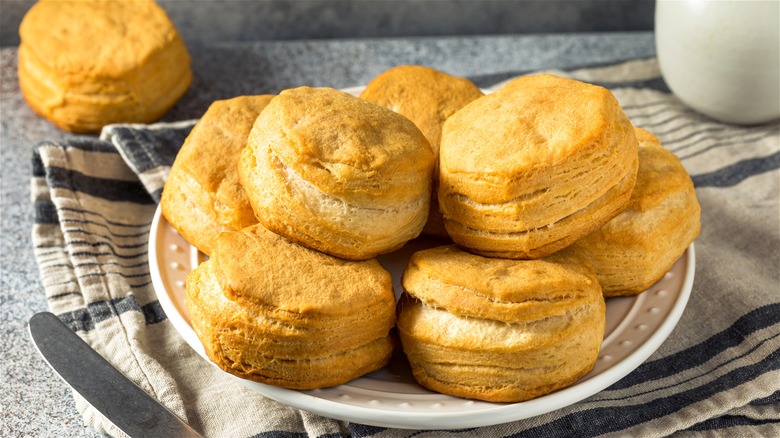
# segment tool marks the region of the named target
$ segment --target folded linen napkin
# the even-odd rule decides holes
[[[644,436],[688,435],[780,436],[780,129],[779,123],[744,128],[718,123],[689,110],[665,88],[654,58],[612,65],[553,73],[610,87],[635,125],[657,134],[664,145],[680,157],[693,178],[702,207],[702,234],[696,242],[697,266],[692,296],[677,328],[649,360],[611,387],[578,403],[537,417],[489,427],[448,431],[446,436]],[[92,346],[130,378],[205,435],[230,437],[439,436],[443,432],[390,429],[332,420],[274,402],[239,385],[208,364],[185,343],[166,318],[153,289],[148,266],[147,243],[151,220],[169,169],[177,151],[195,121],[168,124],[108,126],[99,139],[79,139],[62,144],[44,143],[35,150],[32,185],[35,214],[33,242],[49,308]],[[89,427],[116,436],[124,435],[75,394],[77,406]],[[499,88],[502,82],[485,88]]]

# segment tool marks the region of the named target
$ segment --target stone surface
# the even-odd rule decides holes
[[[159,4],[166,10],[187,43],[272,40],[417,36],[476,35],[653,30],[654,0],[478,0],[294,0],[158,0]],[[17,26],[35,0],[1,0],[0,5],[0,46],[19,45]]]
[[[302,85],[341,87],[365,84],[380,72],[395,65],[413,63],[424,64],[452,74],[473,77],[481,86],[523,71],[602,64],[655,55],[652,32],[563,35],[334,40],[322,41],[221,43],[191,45],[196,80],[183,98],[163,119],[175,120],[199,117],[212,100],[244,94],[276,93],[282,89]],[[27,332],[27,322],[34,313],[47,309],[32,251],[31,232],[33,213],[29,191],[31,168],[30,159],[34,145],[45,140],[64,140],[73,137],[37,117],[25,103],[19,92],[16,70],[16,48],[2,48],[0,52],[0,330],[1,335],[0,350],[3,390],[0,394],[0,436],[94,436],[94,432],[84,427],[68,389],[44,363],[35,350]]]

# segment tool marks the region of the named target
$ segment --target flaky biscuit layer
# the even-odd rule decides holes
[[[690,177],[676,156],[662,146],[657,138],[645,130],[637,128],[639,142],[639,168],[637,181],[626,209],[603,226],[573,244],[567,251],[587,259],[594,265],[605,296],[623,296],[639,294],[658,282],[700,233],[700,206]]]
[[[498,91],[473,101],[448,119],[444,127],[440,154],[439,201],[448,232],[455,242],[483,255],[514,258],[538,258],[558,251],[612,218],[624,208],[634,184],[637,166],[637,147],[633,128],[614,97],[608,90],[580,82],[547,75],[518,78]]]
[[[390,358],[393,342],[390,332],[395,320],[395,302],[390,276],[375,260],[360,262],[345,261],[302,247],[274,234],[259,224],[237,232],[223,233],[212,258],[191,272],[187,278],[187,306],[192,324],[210,359],[225,371],[260,382],[297,389],[307,389],[337,385],[384,366]]]
[[[274,232],[307,246],[342,258],[359,260],[395,250],[420,233],[428,214],[434,160],[429,144],[420,131],[407,119],[391,111],[336,90],[302,87],[283,92],[269,104],[255,123],[239,165],[239,176],[259,221]]]
[[[104,125],[112,123],[148,123],[162,116],[186,91],[192,80],[189,55],[183,42],[168,16],[155,2],[146,0],[109,2],[108,1],[44,1],[36,3],[28,12],[20,25],[19,72],[20,87],[26,100],[35,111],[62,129],[75,132],[99,132]]]
[[[257,223],[253,210],[240,184],[237,166],[241,152],[245,148],[248,135],[257,117],[273,97],[272,95],[244,96],[213,102],[197,123],[185,140],[174,161],[161,197],[161,209],[168,222],[182,234],[186,240],[207,255],[211,254],[220,232],[240,229]]]
[[[453,76],[424,66],[414,65],[402,65],[390,69],[382,73],[368,83],[360,95],[361,98],[390,109],[410,119],[422,132],[428,140],[433,150],[437,165],[435,168],[430,213],[422,233],[439,237],[447,237],[444,221],[438,206],[438,159],[442,128],[446,119],[470,102],[482,96],[481,90],[468,79]]]
[[[465,252],[454,246],[446,246],[414,253],[403,279],[405,292],[398,304],[397,325],[403,348],[411,364],[414,377],[425,387],[451,395],[500,402],[516,402],[530,399],[573,383],[593,369],[605,330],[605,303],[594,271],[587,262],[576,257],[557,255],[538,260],[515,260],[487,258]]]

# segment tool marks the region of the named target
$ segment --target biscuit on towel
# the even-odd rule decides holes
[[[593,264],[606,297],[636,295],[646,290],[661,279],[700,233],[700,206],[690,177],[678,158],[664,147],[656,137],[644,129],[636,128],[639,145],[639,168],[637,181],[627,208],[603,226],[572,245],[566,250],[587,259]]]
[[[397,326],[403,349],[411,365],[415,380],[429,389],[451,395],[497,402],[517,402],[537,397],[572,384],[592,370],[600,350],[606,323],[604,298],[592,267],[583,259],[556,254],[544,259],[522,260],[488,258],[465,252],[453,244],[417,252],[411,258],[402,279],[405,292],[398,304]]]
[[[445,120],[465,105],[483,95],[480,89],[467,79],[453,76],[424,66],[414,65],[401,65],[381,73],[369,83],[359,97],[390,109],[408,118],[423,132],[430,144],[437,162],[442,126]],[[424,234],[447,238],[442,217],[438,207],[438,201],[436,193],[438,184],[438,166],[435,168],[430,212],[428,220],[423,230]]]
[[[240,179],[259,221],[273,231],[303,245],[341,258],[359,260],[395,250],[420,233],[428,216],[434,158],[429,144],[417,127],[406,118],[390,110],[334,89],[302,87],[283,91],[272,100],[258,118],[249,136],[247,148],[242,152],[239,167]]]
[[[101,1],[97,0],[64,1],[42,0],[33,5],[22,20],[19,30],[20,40],[18,70],[22,94],[34,111],[64,130],[89,133],[99,132],[104,125],[115,123],[147,123],[158,119],[184,94],[192,80],[190,57],[180,36],[164,10],[151,0]]]
[[[243,96],[213,102],[186,138],[171,168],[161,199],[161,211],[170,224],[190,243],[207,255],[211,253],[220,232],[240,229],[258,223],[250,204],[239,181],[237,165],[241,151],[245,148],[248,135],[257,117],[274,96],[271,95]]]
[[[200,265],[187,276],[186,285],[187,298],[186,303],[193,329],[201,341],[209,358],[222,369],[237,376],[272,385],[298,389],[313,389],[341,384],[382,367],[389,361],[394,343],[390,334],[395,318],[395,301],[390,274],[375,260],[355,262],[342,260],[295,244],[257,224],[241,230],[221,234],[211,258]]]
[[[514,258],[540,258],[562,249],[602,225],[621,211],[628,201],[635,181],[637,168],[637,143],[633,128],[614,96],[604,88],[550,75],[537,75],[515,79],[496,92],[484,96],[468,104],[445,122],[440,150],[439,203],[448,233],[455,242],[476,253],[488,256]]]

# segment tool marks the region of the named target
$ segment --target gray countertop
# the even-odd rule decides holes
[[[365,38],[411,36],[539,34],[540,33],[641,31],[653,29],[655,0],[555,0],[554,4],[547,0],[377,0],[366,1],[344,0],[157,0],[158,4],[164,9],[188,44],[208,42],[317,39],[324,38]],[[0,46],[13,46],[19,43],[18,27],[25,14],[37,0],[1,0],[0,5]]]
[[[283,89],[301,85],[343,87],[364,84],[384,70],[399,64],[423,64],[455,75],[470,77],[482,86],[524,71],[605,64],[630,59],[655,56],[652,32],[623,33],[528,35],[488,37],[449,37],[224,43],[211,43],[190,47],[196,79],[185,96],[163,119],[174,120],[198,117],[213,100],[244,94],[276,93]],[[34,210],[30,198],[31,155],[36,144],[45,140],[61,140],[71,137],[33,114],[20,95],[16,72],[16,47],[0,48],[0,216],[0,320],[2,324],[2,374],[3,388],[0,404],[0,436],[95,436],[94,432],[84,427],[69,390],[44,363],[29,340],[26,323],[34,313],[47,309],[30,241]]]

